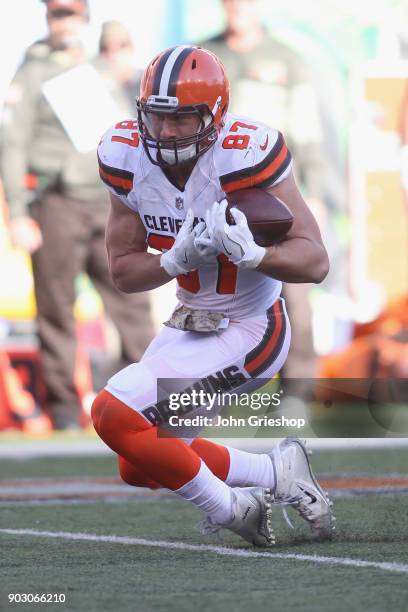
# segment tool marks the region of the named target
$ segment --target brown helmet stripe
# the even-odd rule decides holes
[[[163,73],[164,68],[169,57],[176,47],[173,47],[164,52],[160,58],[157,63],[153,82],[152,91],[152,95],[159,95],[160,84]]]
[[[152,94],[156,96],[175,96],[177,81],[186,58],[195,48],[188,45],[179,45],[179,46],[168,49],[159,59],[155,70],[153,82]]]
[[[169,80],[168,89],[167,95],[174,97],[176,96],[176,89],[181,69],[187,57],[192,53],[194,49],[190,47],[191,48],[185,48],[180,54],[177,58],[171,71]]]

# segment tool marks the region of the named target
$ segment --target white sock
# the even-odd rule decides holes
[[[214,475],[202,460],[199,472],[193,479],[178,489],[173,492],[190,502],[205,512],[216,524],[227,524],[233,519],[232,504],[232,496],[230,487]]]
[[[272,488],[273,491],[275,487],[275,477],[273,465],[270,457],[266,454],[258,454],[242,451],[231,447],[227,447],[230,455],[230,468],[225,482],[232,487],[237,486],[241,487],[250,486],[260,486]]]

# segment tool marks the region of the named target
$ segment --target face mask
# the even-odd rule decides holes
[[[187,161],[192,158],[196,155],[196,146],[197,145],[193,144],[189,146],[182,149],[177,149],[177,155],[178,163]],[[174,150],[170,149],[164,149],[164,147],[161,151],[161,156],[165,162],[172,165],[176,164],[176,156]]]

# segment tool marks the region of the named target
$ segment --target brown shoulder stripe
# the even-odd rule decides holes
[[[103,163],[98,154],[99,172],[100,176],[103,182],[114,190],[119,195],[128,195],[133,187],[134,174],[129,171],[112,167]]]
[[[221,176],[220,181],[224,191],[228,193],[237,189],[258,186],[271,183],[279,177],[289,165],[291,160],[291,155],[286,146],[283,136],[279,133],[277,141],[266,157],[260,162],[254,166],[229,173]]]
[[[286,148],[286,154],[282,162],[274,173],[272,174],[265,180],[259,179],[260,182],[257,180],[254,181],[254,186],[261,189],[265,189],[272,185],[284,172],[289,166],[291,162],[292,158],[290,151]],[[256,180],[259,177],[255,177]],[[283,151],[282,156],[283,156]]]

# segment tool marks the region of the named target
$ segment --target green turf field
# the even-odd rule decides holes
[[[0,529],[29,530],[45,532],[128,537],[128,541],[82,541],[77,534],[70,541],[63,535],[54,538],[29,534],[8,534],[0,532],[0,564],[1,568],[0,609],[25,608],[33,607],[38,610],[120,611],[191,610],[195,612],[226,610],[384,611],[408,610],[408,495],[400,493],[375,494],[361,491],[353,495],[340,494],[334,498],[338,530],[335,539],[328,543],[312,543],[306,527],[294,516],[295,531],[290,530],[283,520],[279,509],[274,512],[274,525],[278,543],[269,553],[253,548],[228,532],[203,538],[196,530],[201,514],[188,505],[169,496],[100,500],[75,500],[69,504],[55,501],[23,503],[2,501],[0,505]],[[116,474],[115,461],[112,456],[100,457],[31,459],[26,461],[0,460],[0,486],[11,479],[52,477],[61,482],[68,478],[111,478]],[[355,451],[315,452],[312,458],[315,471],[321,475],[407,475],[408,449],[379,449],[375,451]],[[66,604],[8,604],[7,593],[65,593]],[[175,542],[193,547],[173,548]],[[356,560],[375,563],[359,565]],[[249,556],[238,556],[243,549]]]

